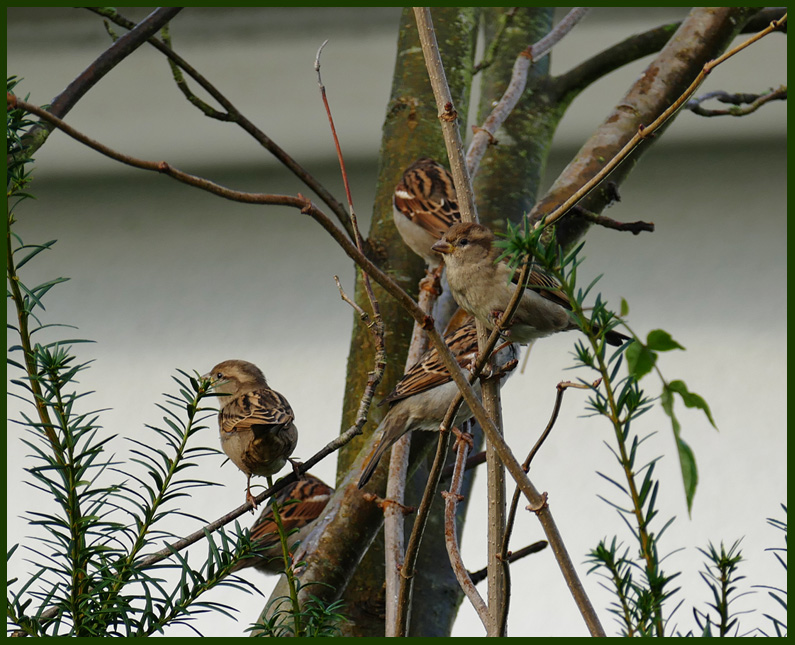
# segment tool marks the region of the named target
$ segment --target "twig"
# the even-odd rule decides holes
[[[460,493],[464,469],[464,464],[469,448],[469,443],[459,437],[457,444],[457,453],[450,491],[442,493],[445,503],[445,542],[451,566],[461,588],[473,606],[487,631],[489,624],[489,611],[485,602],[475,587],[463,563],[458,546],[455,517],[456,513],[457,502],[462,499]]]
[[[441,59],[431,17],[430,7],[415,7],[414,12],[418,30],[418,34],[422,48],[430,81],[436,102],[456,193],[463,222],[478,222],[478,217],[471,182],[471,174],[468,170],[463,155],[463,147],[458,122],[458,117],[446,79],[444,68]]]
[[[708,117],[729,115],[734,116],[744,116],[752,113],[768,102],[776,100],[787,100],[787,87],[782,85],[763,94],[750,94],[746,93],[734,94],[723,91],[717,91],[708,93],[703,96],[688,101],[685,107],[697,115]],[[715,99],[722,103],[726,103],[735,106],[727,109],[709,109],[702,107],[701,103],[711,99]]]
[[[509,552],[506,559],[511,564],[529,555],[540,552],[548,546],[548,542],[544,540],[540,540],[518,550],[517,551]],[[474,584],[477,584],[487,578],[487,566],[481,569],[468,574]]]
[[[605,216],[590,211],[579,205],[575,205],[570,212],[575,214],[580,217],[600,226],[619,231],[631,232],[632,234],[637,235],[644,231],[650,232],[654,232],[655,226],[653,222],[636,221],[634,222],[620,222]]]
[[[462,391],[467,404],[484,431],[488,441],[521,489],[535,511],[546,533],[558,563],[581,613],[592,634],[604,636],[604,631],[579,579],[546,503],[545,496],[540,495],[521,468],[488,413],[473,394],[471,388],[462,389],[463,374],[448,359],[449,353],[441,353],[442,357],[454,380]],[[419,34],[438,108],[456,190],[460,202],[462,194],[471,199],[471,184],[461,158],[462,152],[458,130],[449,125],[455,114],[450,97],[449,89],[444,81],[444,72],[435,39],[429,10],[415,8]],[[412,576],[409,555],[426,497],[430,497],[430,485],[426,490],[407,551],[405,567]],[[484,360],[488,360],[488,354],[482,346],[482,326],[478,323],[478,338]],[[529,275],[529,262],[523,268],[522,284]],[[521,289],[516,289],[513,311],[518,304]],[[462,210],[462,219],[469,222],[474,220],[474,210],[467,221]],[[513,310],[502,316],[508,322]],[[431,341],[438,347],[431,329]],[[496,328],[491,337],[496,339]],[[406,585],[401,590],[402,595]]]
[[[552,100],[574,93],[578,93],[613,71],[625,65],[657,52],[665,45],[682,23],[677,21],[650,29],[644,32],[633,35],[611,46],[550,81],[551,95]],[[765,8],[752,16],[742,28],[741,33],[754,33],[767,26],[771,21],[779,19],[786,12],[786,8],[773,8]],[[778,29],[785,32],[785,23]]]

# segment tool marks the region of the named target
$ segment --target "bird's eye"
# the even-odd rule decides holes
[[[459,242],[459,246],[466,246],[469,244],[469,240],[466,238],[462,238]]]
[[[223,378],[223,373],[221,372],[217,372],[215,375],[216,379],[220,379]]]

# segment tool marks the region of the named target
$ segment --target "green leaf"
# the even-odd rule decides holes
[[[652,370],[656,362],[657,354],[639,342],[634,341],[628,345],[625,351],[629,373],[638,381]]]
[[[709,407],[706,401],[699,395],[689,391],[685,383],[679,379],[668,383],[668,388],[672,391],[678,393],[681,397],[686,407],[691,408],[695,408],[703,410],[707,417],[713,427],[717,428]]]
[[[622,317],[626,317],[629,313],[629,306],[627,301],[623,298],[621,298],[620,312],[620,316]]]
[[[650,331],[647,337],[647,346],[649,350],[668,351],[675,349],[679,349],[683,350],[686,349],[673,339],[669,333],[660,329]]]
[[[689,515],[692,511],[692,505],[698,481],[698,476],[695,458],[693,451],[682,439],[677,436],[677,445],[687,504]]]

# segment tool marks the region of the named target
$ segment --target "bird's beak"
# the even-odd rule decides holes
[[[450,243],[443,239],[441,239],[432,245],[431,249],[437,253],[446,254],[450,254],[454,248]]]

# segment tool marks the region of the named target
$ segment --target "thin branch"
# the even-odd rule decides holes
[[[688,101],[685,107],[692,112],[701,116],[709,117],[730,115],[735,117],[748,115],[754,112],[766,103],[776,100],[787,100],[787,87],[782,85],[777,88],[772,88],[765,94],[731,93],[723,91],[710,92],[700,97]],[[727,109],[710,109],[702,107],[703,102],[714,98],[719,102],[735,106]]]
[[[529,47],[525,50],[533,61],[537,61],[549,53],[554,46],[573,29],[573,27],[585,17],[589,10],[587,7],[575,7],[567,13],[555,27],[543,38],[533,45]]]
[[[653,222],[636,221],[634,222],[620,222],[608,217],[590,211],[576,204],[570,212],[597,225],[614,230],[626,232],[630,232],[635,235],[637,235],[644,231],[649,232],[654,232],[655,226]]]
[[[219,116],[207,113],[198,102],[191,99],[192,94],[186,84],[177,84],[189,100],[210,116],[234,122],[266,149],[310,189],[316,193],[335,215],[351,239],[355,237],[344,207],[327,189],[284,150],[240,112],[219,90],[168,45],[152,36],[148,42],[166,56],[172,66],[180,68],[226,110],[227,118],[215,110]],[[112,21],[119,26],[129,29],[135,24],[123,17],[114,10],[106,8],[87,8],[91,11]]]
[[[506,559],[511,564],[529,555],[543,551],[548,546],[548,542],[544,540],[540,540],[513,552],[509,552]],[[477,584],[487,578],[487,566],[481,569],[468,574],[474,584]]]
[[[485,602],[478,592],[463,563],[458,545],[456,526],[456,509],[458,501],[463,499],[460,493],[464,470],[464,465],[469,449],[469,442],[459,436],[457,443],[456,461],[449,493],[444,491],[442,495],[445,501],[445,542],[449,557],[451,566],[461,588],[475,609],[486,630],[488,631],[490,618],[488,608]]]
[[[550,93],[555,97],[559,98],[571,93],[578,93],[613,71],[635,61],[658,52],[669,40],[681,23],[675,22],[656,27],[642,33],[633,35],[593,56],[566,72],[549,80]]]
[[[491,417],[469,387],[464,386],[465,379],[449,352],[442,350],[436,339],[439,335],[431,328],[429,336],[462,393],[467,404],[487,437],[488,445],[492,446],[530,503],[528,507],[536,512],[574,599],[591,633],[595,635],[604,635],[604,631],[581,583],[546,502],[546,496],[540,495],[521,468]],[[455,121],[455,114],[447,85],[428,9],[414,8],[418,31],[438,108],[456,190],[460,203],[465,195],[465,203],[473,198],[471,186],[466,168],[461,158],[462,152],[458,130],[450,124]],[[473,208],[467,221],[462,208],[462,220],[471,222],[477,217]],[[405,564],[409,565],[409,553],[414,537],[413,533],[407,551]],[[482,348],[482,326],[478,324],[478,341]],[[430,486],[426,488],[425,496],[429,496]],[[405,575],[411,576],[410,567],[403,566],[410,571]],[[481,351],[487,361],[488,353]],[[528,278],[526,273],[522,281]],[[508,320],[507,311],[504,319]],[[529,268],[527,263],[523,270]]]
[[[446,78],[432,22],[430,8],[426,7],[415,7],[414,12],[421,44],[431,85],[436,102],[456,193],[463,222],[478,222],[478,216],[471,181],[471,175],[468,170],[463,155],[463,144],[459,129],[458,116]]]

